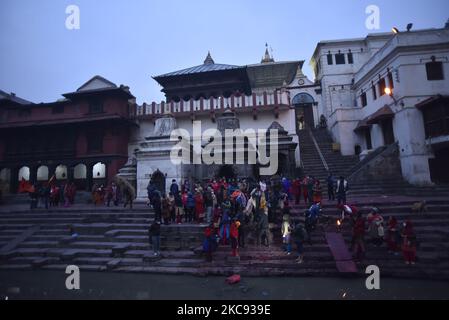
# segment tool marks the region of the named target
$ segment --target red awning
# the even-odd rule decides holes
[[[380,121],[394,118],[394,113],[389,106],[385,105],[385,106],[381,108],[373,114],[368,117],[367,120],[367,124],[369,124],[370,125],[379,123]]]
[[[449,101],[449,96],[437,95],[435,96],[433,96],[415,105],[415,107],[421,110],[426,107],[433,105],[436,103],[444,102],[445,101]]]

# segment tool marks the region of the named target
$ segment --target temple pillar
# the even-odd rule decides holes
[[[67,181],[72,182],[73,182],[74,178],[74,166],[72,165],[67,165]]]
[[[30,177],[29,181],[34,184],[35,183],[37,183],[37,174],[38,166],[34,165],[33,166],[29,166],[30,170]]]
[[[86,185],[87,191],[91,191],[93,186],[93,168],[94,164],[90,163],[87,163],[89,164],[86,164]]]
[[[13,193],[17,193],[19,184],[18,176],[19,172],[19,168],[15,167],[13,167],[11,168],[10,185],[10,192]]]

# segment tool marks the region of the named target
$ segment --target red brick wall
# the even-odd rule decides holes
[[[78,102],[58,105],[57,107],[45,106],[39,106],[39,105],[29,108],[31,115],[22,118],[19,114],[19,111],[29,107],[20,107],[8,111],[8,122],[12,123],[19,122],[50,120],[82,118],[89,117],[89,104],[88,100],[81,100]],[[116,114],[124,117],[128,117],[128,103],[126,99],[122,98],[103,98],[103,105],[104,115],[112,115]],[[53,114],[52,112],[53,108],[63,107],[65,112]]]

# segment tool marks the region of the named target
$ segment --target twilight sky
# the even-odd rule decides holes
[[[313,80],[313,74],[309,66],[310,58],[318,41],[322,40],[363,37],[368,33],[390,31],[393,25],[403,30],[409,21],[414,23],[414,29],[443,27],[449,16],[449,1],[444,0],[282,0],[74,0],[0,0],[0,89],[35,102],[48,102],[61,98],[61,94],[75,90],[94,75],[101,75],[115,83],[128,85],[139,103],[163,100],[159,85],[150,77],[201,64],[209,49],[216,63],[240,65],[259,63],[267,42],[272,49],[276,61],[295,60],[306,60],[303,71]],[[377,5],[380,9],[380,30],[368,30],[364,24],[368,16],[364,11],[368,5]],[[68,16],[65,12],[68,5],[77,5],[80,10],[80,30],[67,30],[65,23]]]

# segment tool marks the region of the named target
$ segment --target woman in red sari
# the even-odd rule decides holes
[[[204,219],[205,213],[204,203],[204,199],[201,193],[197,190],[197,191],[194,198],[195,200],[195,208],[196,218],[199,223],[202,223]]]
[[[386,239],[386,241],[388,248],[389,253],[392,253],[397,254],[399,250],[398,245],[399,232],[398,229],[398,222],[396,218],[392,216],[389,218],[388,225],[388,229]]]
[[[301,182],[302,189],[305,203],[306,205],[308,202],[308,191],[307,187],[308,181],[308,177],[304,177]]]
[[[315,182],[313,189],[313,202],[316,203],[321,203],[322,201],[322,189],[320,183],[321,182],[317,179]]]
[[[297,205],[300,203],[301,193],[301,180],[298,178],[294,180],[292,186],[292,192],[294,196],[295,200],[295,204]]]
[[[409,219],[405,224],[404,228],[401,234],[403,239],[402,251],[405,262],[407,265],[412,264],[413,266],[416,262],[416,235],[413,229],[413,227],[412,223]]]

